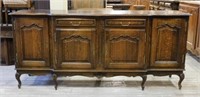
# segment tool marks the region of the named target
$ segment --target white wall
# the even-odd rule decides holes
[[[66,0],[50,0],[50,9],[53,10],[68,10],[68,1]]]

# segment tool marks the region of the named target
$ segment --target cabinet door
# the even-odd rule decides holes
[[[48,26],[48,19],[46,18],[37,18],[29,17],[27,18],[24,17],[20,18],[16,18],[15,25],[17,27],[13,27],[15,28],[15,32],[16,50],[16,67],[19,68],[25,67],[38,68],[47,67],[50,65],[49,62],[49,45]]]
[[[198,15],[198,7],[192,6],[181,4],[180,7],[180,11],[186,12],[191,14],[190,18],[189,19],[188,35],[187,38],[187,49],[191,51],[193,53],[194,53],[195,45],[196,37],[197,33],[197,29]]]
[[[90,28],[76,29],[72,29],[68,28],[66,29],[57,29],[55,34],[56,40],[55,46],[56,56],[56,69],[91,69],[95,67],[94,65],[95,63],[95,29]]]
[[[176,68],[183,69],[184,67],[184,62],[185,58],[186,48],[187,26],[187,22],[183,19],[162,19],[156,18],[154,19],[153,20],[153,24],[151,40],[151,47],[150,68],[157,69],[157,68],[162,69],[160,68],[167,69],[173,68],[176,69]]]
[[[141,69],[145,68],[144,63],[145,65],[145,36],[146,34],[144,29],[118,29],[112,28],[114,29],[106,29],[105,32],[105,68],[110,69]]]

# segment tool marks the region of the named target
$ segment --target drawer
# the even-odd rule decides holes
[[[105,26],[113,26],[114,28],[114,26],[129,27],[145,27],[146,23],[146,19],[106,19],[105,22]]]
[[[58,18],[60,19],[56,19],[56,26],[96,26],[96,22],[95,19],[89,19],[75,18]]]

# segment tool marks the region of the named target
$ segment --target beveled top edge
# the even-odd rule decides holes
[[[10,15],[15,16],[25,15],[29,16],[33,15],[42,16],[187,16],[191,15],[189,13],[185,13],[180,11],[168,10],[137,10],[115,10],[99,9],[86,9],[82,10],[67,10],[69,11],[61,10],[21,10],[16,12],[10,13]]]

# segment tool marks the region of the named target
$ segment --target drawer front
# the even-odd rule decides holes
[[[89,19],[75,18],[58,18],[60,19],[56,19],[56,26],[96,26],[96,22],[95,19]]]
[[[106,19],[105,22],[105,26],[111,26],[116,27],[114,26],[128,27],[145,27],[146,23],[146,19]]]

